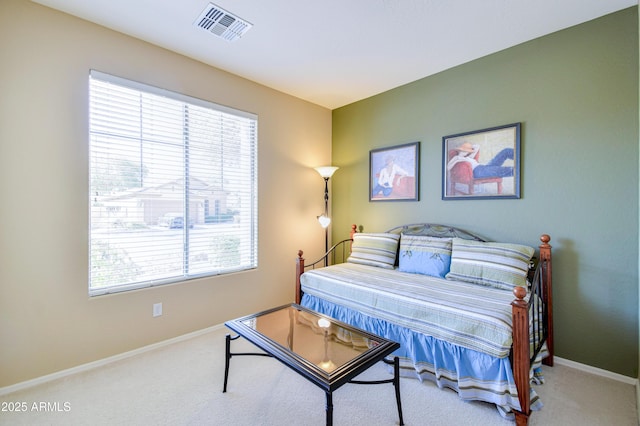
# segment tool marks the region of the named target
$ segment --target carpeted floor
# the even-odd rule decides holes
[[[325,425],[325,400],[323,391],[275,360],[264,357],[236,357],[232,359],[227,394],[222,393],[224,362],[224,335],[229,331],[222,326],[208,333],[95,369],[0,397],[0,424],[15,425],[249,425]],[[635,388],[631,385],[583,372],[564,366],[545,367],[546,384],[535,388],[546,406],[531,416],[530,425],[637,425]],[[461,401],[453,391],[439,389],[432,383],[402,378],[401,386],[405,425],[516,425],[511,421],[503,419],[490,404]],[[335,426],[360,425],[393,425],[399,423],[392,384],[362,386],[348,383],[334,393],[334,422]],[[386,366],[380,363],[361,375],[361,379],[389,378]],[[254,349],[249,343],[240,339],[233,342],[233,351]]]

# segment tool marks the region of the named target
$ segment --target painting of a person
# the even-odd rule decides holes
[[[395,160],[393,156],[388,156],[385,160],[385,166],[380,171],[378,175],[376,184],[372,191],[372,196],[375,196],[382,192],[383,196],[387,197],[392,193],[395,179],[397,175],[401,178],[408,175],[408,172],[395,163]]]
[[[473,170],[473,178],[505,177],[509,177],[513,176],[514,170],[513,166],[504,166],[505,161],[514,159],[514,148],[504,148],[489,161],[485,164],[480,164],[475,158],[480,148],[478,144],[473,144],[466,142],[456,148],[457,154],[450,159],[447,165],[449,171],[457,164],[461,162],[466,162],[470,164]]]

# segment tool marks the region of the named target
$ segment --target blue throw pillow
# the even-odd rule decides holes
[[[435,237],[402,234],[400,241],[399,264],[399,270],[403,272],[423,274],[443,278],[449,272],[451,261],[452,239]]]

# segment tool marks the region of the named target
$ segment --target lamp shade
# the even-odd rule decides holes
[[[315,170],[324,178],[330,178],[335,172],[339,167],[329,166],[319,166],[321,167],[316,167]]]

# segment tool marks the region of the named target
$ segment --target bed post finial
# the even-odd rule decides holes
[[[548,234],[542,234],[540,237],[540,239],[544,246],[549,246],[549,244],[548,244],[551,238]]]
[[[515,286],[513,290],[513,293],[517,300],[519,306],[521,303],[527,294],[527,290],[524,287],[520,286]]]

